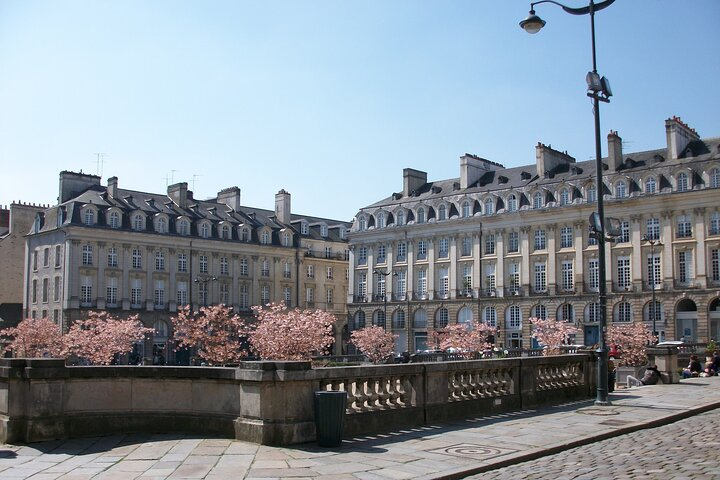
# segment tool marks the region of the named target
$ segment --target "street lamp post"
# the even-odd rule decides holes
[[[643,236],[641,240],[649,244],[651,248],[651,254],[652,264],[650,270],[652,272],[651,285],[651,302],[652,308],[648,311],[652,313],[652,325],[653,343],[657,343],[659,340],[659,335],[656,328],[657,308],[655,292],[657,280],[656,276],[655,259],[654,249],[656,245],[662,246],[662,241],[658,238],[650,238],[647,236]]]
[[[194,282],[202,286],[202,291],[204,295],[203,302],[203,306],[206,307],[208,306],[208,285],[210,282],[217,281],[217,279],[215,276],[207,275],[202,275],[204,276],[199,276],[194,279]]]
[[[387,325],[387,277],[391,275],[397,275],[395,271],[389,270],[384,271],[378,268],[374,268],[373,272],[378,275],[382,275],[384,278],[384,289],[383,293],[384,311],[384,324],[385,322],[384,329]]]
[[[609,98],[612,94],[609,83],[605,77],[600,77],[597,70],[594,14],[598,11],[610,6],[616,0],[607,0],[597,3],[591,0],[587,7],[572,8],[552,0],[543,0],[531,3],[529,15],[526,19],[520,22],[520,26],[529,33],[534,34],[540,31],[547,23],[535,14],[534,6],[543,3],[550,3],[560,6],[565,12],[575,15],[590,15],[591,24],[592,71],[587,74],[588,96],[593,99],[596,160],[596,188],[597,214],[595,218],[595,234],[598,242],[598,262],[599,290],[598,297],[599,309],[598,368],[596,405],[609,405],[608,395],[607,354],[606,336],[607,320],[606,314],[607,304],[607,293],[605,259],[606,255],[605,249],[606,235],[603,195],[604,191],[600,128],[600,121],[599,102],[609,102]]]

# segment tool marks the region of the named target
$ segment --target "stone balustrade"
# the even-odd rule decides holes
[[[13,443],[126,432],[175,432],[222,436],[271,445],[285,445],[314,441],[314,392],[320,390],[347,390],[346,435],[359,435],[532,407],[592,397],[595,387],[595,356],[590,353],[546,357],[528,357],[463,361],[311,368],[310,362],[243,362],[238,368],[122,366],[68,367],[59,359],[0,359],[0,441]]]

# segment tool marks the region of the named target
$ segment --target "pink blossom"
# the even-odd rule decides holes
[[[356,330],[351,333],[351,342],[371,361],[376,364],[383,360],[391,355],[394,347],[394,341],[398,336],[386,331],[381,327],[377,326],[369,326],[362,329]]]
[[[456,350],[466,357],[471,357],[474,352],[483,352],[492,348],[493,344],[488,341],[489,336],[497,334],[497,328],[488,326],[487,324],[475,322],[474,320],[470,323],[462,323],[450,325],[431,334],[431,342],[438,346],[441,350],[446,351],[450,349]]]
[[[607,336],[607,343],[610,345],[617,345],[621,356],[615,360],[618,366],[641,366],[647,364],[646,346],[656,339],[645,324],[641,323],[633,323],[631,324],[614,324],[608,329]]]
[[[557,355],[562,353],[560,347],[568,342],[570,336],[577,333],[579,329],[569,323],[550,318],[546,319],[531,317],[530,321],[532,325],[532,337],[536,339],[539,343],[545,347],[542,355]]]
[[[0,337],[12,337],[12,339],[2,352],[12,351],[14,357],[20,357],[31,358],[38,357],[62,357],[63,343],[61,327],[48,318],[34,319],[28,318],[21,321],[16,327],[5,329],[0,331]]]

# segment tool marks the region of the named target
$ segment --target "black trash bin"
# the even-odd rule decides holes
[[[316,391],[314,404],[315,408],[315,421],[318,445],[324,447],[338,447],[341,445],[345,420],[345,413],[347,401],[347,391]]]

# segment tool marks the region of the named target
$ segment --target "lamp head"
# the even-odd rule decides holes
[[[545,26],[546,22],[536,15],[534,9],[531,9],[528,16],[522,21],[519,24],[527,33],[534,34],[538,32]]]

